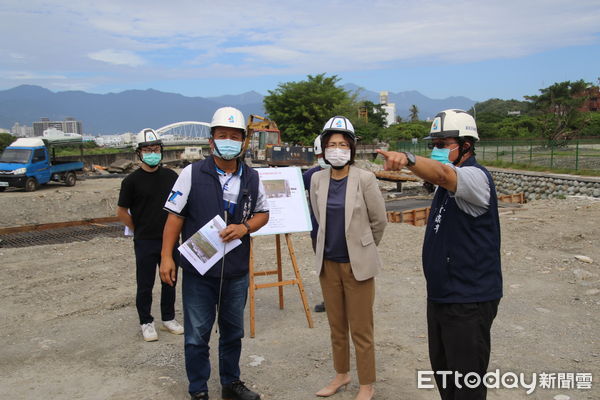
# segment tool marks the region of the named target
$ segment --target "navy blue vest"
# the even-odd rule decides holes
[[[470,216],[459,209],[454,198],[450,196],[446,189],[438,187],[432,203],[424,240],[422,255],[424,272],[427,283],[428,300],[440,303],[468,303],[494,300],[502,297],[502,281],[500,251],[500,229],[495,185],[489,172],[475,161],[474,156],[463,162],[462,167],[471,166],[476,167],[483,171],[488,178],[490,186],[490,202],[488,210],[483,214],[477,217]]]
[[[217,174],[213,157],[192,164],[192,177],[191,188],[186,207],[185,219],[182,230],[182,237],[185,241],[209,221],[217,215],[224,215],[223,191]],[[229,217],[228,224],[239,224],[251,218],[256,205],[259,191],[259,177],[258,172],[242,163],[242,170],[240,190],[234,215]],[[228,278],[239,277],[248,273],[250,242],[249,234],[241,238],[242,244],[226,254],[223,277]],[[221,276],[222,261],[220,259],[204,276],[217,278]],[[181,258],[182,267],[189,271],[199,274],[195,268],[183,257]]]

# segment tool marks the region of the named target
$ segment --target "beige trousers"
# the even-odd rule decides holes
[[[363,281],[357,281],[352,273],[350,263],[341,263],[325,260],[320,277],[320,281],[330,328],[334,368],[337,373],[347,373],[350,369],[349,331],[355,348],[357,371],[360,385],[365,385],[374,383],[376,379],[374,341],[373,310],[375,287],[373,278]]]

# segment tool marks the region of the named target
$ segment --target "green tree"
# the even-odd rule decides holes
[[[580,136],[600,136],[600,112],[591,112],[588,116],[589,118],[588,123],[585,127],[580,130]]]
[[[381,128],[384,128],[386,125],[387,111],[384,110],[383,105],[374,103],[370,101],[363,101],[360,105],[367,109],[368,117],[368,122],[372,123]]]
[[[371,121],[367,122],[362,119],[357,119],[353,124],[357,138],[359,139],[361,143],[371,143],[382,137],[383,128],[380,127]]]
[[[536,136],[539,131],[539,121],[535,117],[524,116],[520,117],[509,117],[505,118],[500,122],[495,125],[495,137],[510,138],[523,138]]]
[[[480,138],[486,139],[493,138],[515,138],[540,137],[539,118],[526,115],[521,116],[510,116],[502,118],[498,116],[494,119],[489,118],[477,119],[477,126]]]
[[[556,83],[546,88],[540,89],[540,95],[534,96],[525,96],[526,99],[530,101],[535,109],[540,115],[540,126],[542,135],[551,141],[566,140],[575,135],[588,124],[589,120],[579,109],[587,99],[586,90],[591,84],[582,80],[573,82],[567,81]]]
[[[401,140],[409,140],[413,138],[422,138],[428,135],[430,126],[430,123],[425,121],[418,121],[416,122],[403,122],[392,125],[384,130],[382,133],[382,139],[391,142]]]
[[[494,116],[504,117],[508,115],[508,112],[520,111],[522,115],[530,112],[531,107],[531,103],[524,101],[520,101],[512,99],[510,100],[505,100],[494,98],[478,103],[468,111],[472,115],[477,115],[478,121],[481,114],[496,115]]]
[[[418,117],[419,111],[416,105],[413,104],[410,108],[409,111],[410,115],[409,116],[411,122],[414,122],[419,121],[419,115]]]
[[[305,81],[282,83],[264,98],[263,103],[268,116],[277,123],[282,133],[282,141],[307,145],[312,144],[316,134],[320,133],[324,124],[328,119],[337,114],[345,115],[354,122],[356,113],[355,97],[337,85],[340,79],[335,75],[328,77],[324,73],[315,76],[309,75]]]
[[[0,152],[1,152],[9,145],[14,141],[15,141],[15,137],[8,133],[4,132],[0,133]]]
[[[370,101],[364,101],[357,105],[366,109],[367,113],[367,121],[361,118],[357,118],[353,123],[357,137],[364,143],[369,143],[382,138],[382,133],[385,126],[387,113],[380,104],[376,104]],[[352,113],[347,115],[353,115]]]

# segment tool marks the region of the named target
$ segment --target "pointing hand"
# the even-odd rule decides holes
[[[408,160],[405,154],[400,152],[389,151],[385,151],[377,148],[376,152],[380,154],[384,157],[384,170],[389,171],[399,171],[408,164]]]

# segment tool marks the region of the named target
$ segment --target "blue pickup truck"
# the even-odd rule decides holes
[[[51,181],[63,182],[66,186],[75,186],[77,179],[76,172],[83,169],[83,162],[57,161],[55,155],[54,148],[59,145],[80,145],[81,139],[76,143],[72,140],[59,142],[44,138],[20,138],[5,148],[0,158],[0,193],[9,187],[23,188],[28,192],[36,190],[41,184],[45,184]]]

